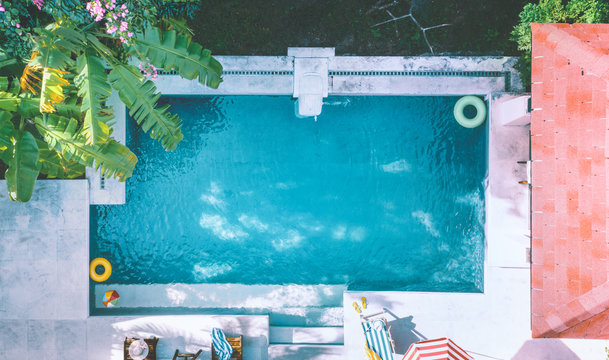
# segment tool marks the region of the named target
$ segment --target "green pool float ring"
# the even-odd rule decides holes
[[[469,128],[474,128],[479,126],[485,122],[486,116],[486,106],[483,100],[476,96],[470,95],[462,97],[458,100],[454,107],[454,116],[457,122],[464,127]],[[476,116],[472,118],[468,118],[464,113],[464,109],[468,106],[474,106],[476,110]]]

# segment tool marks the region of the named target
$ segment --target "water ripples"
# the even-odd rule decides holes
[[[349,283],[352,289],[411,290],[481,289],[484,246],[484,190],[481,184],[486,174],[486,129],[461,129],[451,116],[455,97],[361,97],[329,99],[345,106],[326,106],[317,122],[294,117],[292,101],[285,97],[220,96],[216,97],[167,97],[160,100],[183,118],[184,139],[175,152],[167,152],[133,127],[129,129],[129,141],[141,161],[127,185],[127,203],[122,206],[96,206],[92,212],[98,221],[93,233],[91,255],[110,257],[115,270],[110,281],[121,283],[223,282],[281,284]]]

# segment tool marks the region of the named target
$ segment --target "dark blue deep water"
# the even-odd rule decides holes
[[[184,139],[175,152],[166,152],[128,120],[128,145],[140,158],[133,176],[128,180],[125,206],[92,206],[91,257],[107,257],[114,266],[109,283],[348,284],[352,290],[479,291],[483,289],[484,223],[484,183],[487,173],[487,125],[468,130],[455,123],[452,108],[459,97],[329,97],[318,120],[297,118],[294,114],[294,102],[288,97],[256,96],[222,96],[214,97],[165,97],[160,100],[183,119]]]

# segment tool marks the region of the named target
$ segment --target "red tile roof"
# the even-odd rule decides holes
[[[609,152],[609,126],[607,90],[609,86],[609,24],[532,24],[532,97],[531,140],[532,176],[532,329],[534,337],[609,338],[608,234],[609,222],[607,207]]]

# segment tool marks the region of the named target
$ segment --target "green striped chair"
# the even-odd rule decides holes
[[[367,343],[368,347],[376,353],[383,360],[394,360],[393,352],[394,354],[393,342],[389,333],[386,318],[378,318],[371,320],[369,319],[385,313],[383,312],[380,313],[361,317],[362,325]]]

